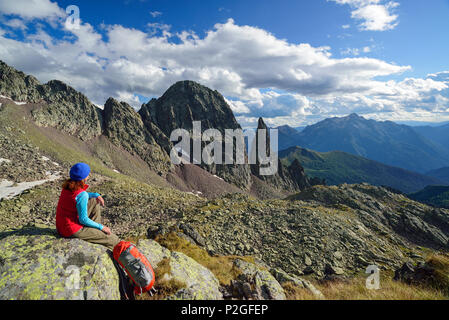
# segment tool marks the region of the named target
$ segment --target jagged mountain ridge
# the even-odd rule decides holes
[[[165,177],[175,171],[170,161],[170,151],[173,145],[169,138],[171,131],[178,128],[191,130],[193,121],[201,121],[203,131],[213,127],[222,132],[226,129],[241,129],[234,116],[231,109],[220,93],[192,81],[181,81],[174,84],[158,99],[153,99],[137,112],[125,102],[119,102],[112,98],[107,100],[103,110],[90,102],[86,96],[60,81],[54,80],[42,85],[33,76],[28,76],[1,62],[0,67],[0,95],[34,104],[31,113],[33,119],[39,126],[50,127],[74,136],[84,141],[89,141],[104,136],[115,145],[144,160],[152,170]],[[249,191],[253,182],[249,164],[237,165],[208,165],[201,164],[202,168],[221,177],[228,183],[233,184],[244,190]],[[299,191],[298,186],[304,183],[289,183],[291,187],[288,191]],[[281,188],[276,183],[275,188]]]
[[[341,151],[360,156],[389,165],[421,173],[449,165],[449,150],[437,143],[426,138],[411,127],[404,125],[399,125],[390,121],[382,121],[368,120],[356,114],[352,114],[346,117],[338,118],[329,118],[307,127],[302,132],[292,134],[290,141],[286,140],[291,145],[285,144],[282,148],[298,146],[320,152]],[[286,130],[282,131],[288,135]]]

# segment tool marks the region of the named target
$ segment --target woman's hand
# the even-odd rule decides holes
[[[96,198],[97,203],[101,205],[103,208],[105,205],[105,203],[103,198],[101,197],[103,196],[100,196]]]
[[[109,227],[104,226],[102,230],[102,231],[108,235],[110,235],[112,233]]]

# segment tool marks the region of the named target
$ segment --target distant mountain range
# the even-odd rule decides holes
[[[434,142],[447,149],[449,149],[449,124],[443,124],[439,126],[420,126],[412,127],[417,133],[426,138]]]
[[[306,127],[301,132],[288,126],[279,127],[279,151],[291,147],[298,146],[322,152],[341,151],[384,163],[388,165],[422,173],[448,166],[449,164],[449,126],[435,127],[426,126],[422,127],[412,127],[405,125],[400,125],[390,121],[382,121],[368,120],[356,114],[352,114],[346,117],[326,119],[315,124]]]
[[[304,168],[307,176],[325,179],[327,185],[338,185],[344,183],[367,183],[379,186],[388,186],[406,193],[416,192],[429,185],[441,185],[446,183],[436,178],[430,177],[421,174],[396,167],[389,166],[382,163],[340,151],[335,151],[322,153],[298,147],[293,147],[279,152],[279,156],[285,165],[290,165],[293,161],[298,160]]]
[[[449,167],[443,167],[443,168],[432,170],[426,173],[426,176],[433,177],[440,180],[441,181],[445,182],[444,183],[449,185]]]

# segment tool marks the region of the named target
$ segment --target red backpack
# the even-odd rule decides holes
[[[134,294],[140,295],[153,289],[153,287],[155,280],[155,275],[152,267],[147,258],[141,253],[139,251],[135,245],[130,242],[120,241],[114,248],[113,253],[113,257],[126,272],[129,276],[135,285],[134,290]]]

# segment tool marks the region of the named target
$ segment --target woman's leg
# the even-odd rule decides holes
[[[113,250],[116,244],[120,243],[120,239],[114,234],[108,235],[102,231],[95,228],[84,227],[72,236],[74,237],[92,243],[99,244],[103,245],[107,247],[111,250]]]
[[[90,219],[98,223],[102,223],[101,211],[101,207],[100,205],[95,198],[91,198],[93,199],[89,199],[88,204],[88,215]]]
[[[86,241],[92,243],[100,244],[105,246],[112,250],[115,246],[120,240],[115,234],[107,235],[102,231],[95,228],[84,227],[72,236]],[[101,206],[97,203],[96,199],[93,198],[88,201],[88,215],[90,219],[98,223],[102,223],[101,210]]]

